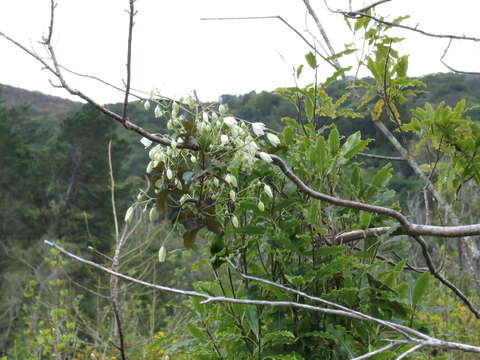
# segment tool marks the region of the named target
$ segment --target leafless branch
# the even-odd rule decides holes
[[[127,119],[128,101],[130,91],[131,81],[131,62],[132,42],[132,38],[134,22],[135,11],[134,4],[135,0],[130,0],[129,18],[128,42],[127,45],[127,65],[126,63],[127,71],[127,78],[125,92],[125,96],[123,105],[122,116],[124,123]]]
[[[350,13],[362,13],[366,12],[371,9],[381,4],[392,1],[390,0],[381,0],[362,8],[355,11],[352,11],[350,8]]]
[[[373,158],[382,160],[391,161],[404,161],[406,160],[402,157],[388,156],[382,155],[372,154],[360,152],[357,155],[365,157]]]
[[[425,346],[422,344],[418,344],[414,346],[406,351],[396,358],[396,360],[400,360],[404,358],[410,354],[420,349]]]
[[[330,41],[317,15],[311,6],[309,0],[303,0],[304,3],[307,10],[310,15],[314,20],[320,33],[323,38],[328,49],[330,53],[329,56],[332,57],[336,54]],[[332,61],[336,68],[338,69],[340,68],[340,64],[338,60],[339,59],[333,59]],[[344,79],[345,79],[345,75],[343,74]]]
[[[373,16],[361,10],[352,12],[348,11],[340,10],[334,10],[330,8],[326,0],[324,0],[325,5],[331,12],[344,15],[344,16],[357,19],[359,18],[366,17],[377,22],[388,26],[395,27],[419,33],[426,36],[436,38],[442,38],[462,40],[472,41],[476,42],[480,42],[480,38],[471,36],[448,34],[438,34],[422,30],[417,27],[418,26],[413,27],[387,21],[385,19]],[[373,7],[374,6],[369,6],[367,10]]]
[[[446,55],[449,50],[450,47],[453,40],[454,39],[450,39],[447,46],[444,51],[442,57],[441,55],[440,61],[443,65],[451,71],[455,73],[458,73],[468,75],[480,75],[480,72],[472,72],[459,70],[452,67],[446,63],[445,58]]]
[[[128,232],[128,226],[126,223],[121,236],[119,239],[118,226],[118,222],[116,213],[115,198],[115,183],[113,173],[111,154],[111,140],[108,145],[108,159],[110,179],[111,191],[112,212],[113,212],[115,227],[115,237],[116,243],[114,255],[112,262],[112,270],[116,272],[118,271],[119,265],[120,252],[123,245],[126,240]],[[120,340],[120,345],[117,347],[121,354],[122,360],[126,360],[124,338],[122,326],[120,306],[118,302],[118,290],[117,286],[118,282],[118,278],[112,275],[110,278],[110,296],[113,310],[117,326],[118,335]]]
[[[258,20],[273,19],[277,19],[284,23],[288,27],[308,45],[313,51],[325,61],[333,67],[338,70],[339,68],[335,62],[329,59],[329,56],[324,56],[326,55],[320,53],[314,45],[303,36],[300,32],[284,19],[278,15],[276,16],[262,16],[254,17],[256,16],[250,17],[227,17],[205,18],[199,19],[204,21],[223,20]]]
[[[369,321],[388,328],[404,336],[405,340],[394,340],[400,344],[410,344],[421,347],[427,347],[458,350],[469,352],[480,353],[480,347],[471,345],[440,340],[421,333],[409,327],[379,319],[356,311],[335,303],[330,302],[320,298],[315,297],[270,281],[245,275],[240,272],[240,276],[244,276],[256,281],[263,282],[280,288],[286,291],[296,293],[299,295],[307,298],[335,308],[320,307],[296,302],[284,301],[252,300],[224,297],[216,297],[194,291],[181,290],[150,283],[112,270],[103,266],[78,256],[70,252],[47,240],[44,240],[46,245],[56,249],[61,253],[77,261],[91,266],[116,277],[147,287],[161,291],[173,293],[191,297],[203,298],[203,304],[220,302],[238,304],[256,305],[274,307],[289,307],[313,311],[355,319]]]
[[[392,342],[384,347],[381,348],[370,352],[355,358],[351,359],[352,360],[361,360],[369,358],[373,356],[389,350],[399,344],[398,342],[392,341]]]

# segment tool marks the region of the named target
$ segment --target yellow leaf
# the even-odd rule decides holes
[[[384,100],[383,99],[379,99],[376,104],[374,108],[373,115],[373,119],[374,121],[378,120],[378,119],[382,113],[383,108],[384,104]]]

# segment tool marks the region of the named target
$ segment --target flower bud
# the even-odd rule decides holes
[[[223,134],[221,136],[221,144],[224,145],[228,143],[229,141],[229,139],[227,135]]]
[[[264,187],[264,191],[268,197],[273,198],[273,193],[271,187],[269,185],[265,184]]]
[[[159,105],[157,104],[155,108],[154,113],[156,118],[160,118],[163,114],[163,112]]]
[[[261,159],[268,163],[271,163],[273,161],[271,157],[268,153],[263,152],[259,152],[259,155]]]
[[[170,181],[173,177],[173,173],[171,169],[169,167],[166,172],[166,176]]]
[[[231,221],[232,221],[232,225],[236,228],[240,227],[239,226],[239,223],[238,218],[234,215],[233,214]]]
[[[230,196],[230,198],[234,203],[236,199],[236,194],[234,190],[230,190],[229,194]]]
[[[158,253],[158,258],[160,263],[161,263],[165,262],[167,253],[165,246],[161,246]]]
[[[128,223],[132,220],[134,212],[134,207],[132,206],[128,208],[125,215],[125,222]]]
[[[262,201],[259,201],[257,205],[259,210],[262,211],[266,210],[265,209],[264,204]]]
[[[153,206],[150,211],[149,213],[149,217],[150,221],[154,221],[156,217],[157,213],[156,207],[154,206]]]
[[[267,138],[272,145],[275,146],[279,145],[280,143],[280,142],[279,138],[275,135],[271,133],[267,133]]]
[[[150,103],[147,99],[144,103],[144,107],[145,111],[148,111],[150,108]]]
[[[227,112],[227,108],[224,104],[220,104],[219,108],[219,112],[222,116],[223,115]]]

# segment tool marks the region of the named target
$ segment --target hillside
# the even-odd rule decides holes
[[[64,118],[72,108],[81,106],[81,103],[54,96],[44,94],[37,91],[31,91],[6,85],[0,84],[0,98],[4,105],[8,106],[21,106],[25,105],[29,107],[28,113],[33,119],[42,120],[54,120],[58,121]]]

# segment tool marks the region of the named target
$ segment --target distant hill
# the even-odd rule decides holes
[[[41,92],[25,90],[7,85],[0,84],[0,102],[8,106],[20,106],[25,105],[29,107],[29,115],[37,120],[52,121],[61,121],[73,108],[82,106],[81,102],[76,102],[58,97],[49,95],[42,94]]]

